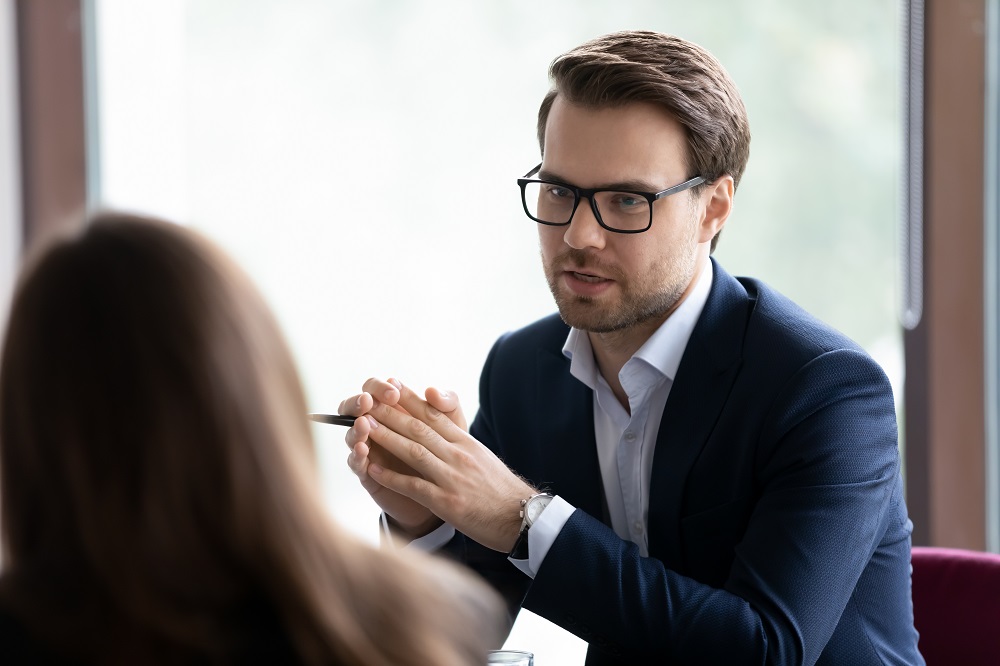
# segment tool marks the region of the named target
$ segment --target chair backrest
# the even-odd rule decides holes
[[[912,547],[912,591],[915,625],[919,635],[919,648],[929,666],[956,664],[966,666],[988,665],[993,666],[1000,664],[1000,555],[960,549],[927,547]]]

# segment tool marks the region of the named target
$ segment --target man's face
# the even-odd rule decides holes
[[[675,309],[708,259],[712,230],[706,230],[706,204],[712,197],[710,191],[697,195],[688,190],[660,199],[652,205],[652,228],[640,234],[619,234],[600,227],[587,200],[581,200],[569,226],[538,226],[544,271],[562,317],[570,326],[593,332],[624,331],[643,324],[660,324]],[[684,130],[667,112],[651,104],[637,103],[618,108],[590,109],[570,104],[557,96],[547,120],[544,147],[544,159],[539,178],[586,188],[616,188],[654,193],[680,183],[697,174],[688,173],[685,165],[687,149]]]

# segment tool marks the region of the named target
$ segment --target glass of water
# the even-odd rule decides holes
[[[534,666],[533,657],[533,653],[525,651],[513,650],[495,650],[488,653],[487,665],[525,666]]]

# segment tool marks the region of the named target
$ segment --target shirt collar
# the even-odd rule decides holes
[[[709,260],[699,277],[692,292],[650,337],[634,355],[632,359],[639,359],[670,380],[674,379],[688,341],[707,301],[713,279],[713,262]],[[597,387],[599,376],[589,337],[586,332],[572,327],[561,352],[571,361],[570,374],[593,390]]]

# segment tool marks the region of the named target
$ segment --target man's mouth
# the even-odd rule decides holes
[[[602,281],[606,281],[608,278],[596,275],[574,271],[568,271],[573,277],[581,281],[589,283],[597,283]]]

